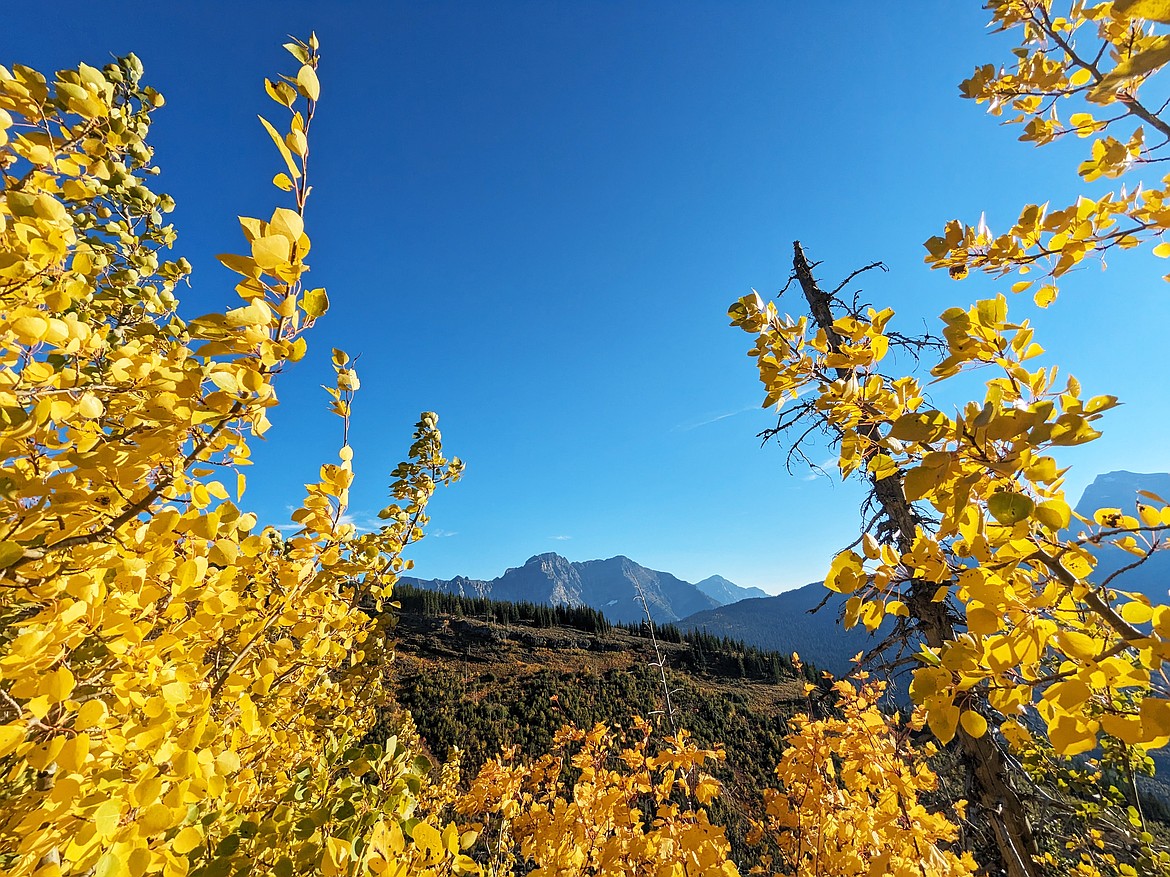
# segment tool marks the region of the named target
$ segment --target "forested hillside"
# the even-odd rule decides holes
[[[387,667],[389,686],[398,704],[411,711],[421,736],[438,761],[458,747],[466,777],[474,776],[488,759],[515,746],[520,756],[534,757],[548,750],[557,731],[567,723],[587,729],[599,722],[626,722],[637,714],[653,720],[662,736],[670,732],[663,715],[663,690],[647,628],[643,625],[612,625],[594,610],[462,598],[406,587],[397,590],[396,660]],[[685,634],[670,626],[656,629],[674,696],[675,720],[703,746],[723,745],[728,759],[713,773],[725,785],[727,798],[712,810],[728,828],[740,861],[747,852],[742,842],[751,827],[743,816],[763,806],[761,790],[770,786],[789,730],[788,719],[816,702],[819,710],[833,701],[826,686],[818,684],[811,695],[804,691],[806,681],[821,682],[819,672],[809,665],[794,670],[788,656],[764,652],[729,639],[700,634]]]

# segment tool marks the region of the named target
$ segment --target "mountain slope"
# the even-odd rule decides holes
[[[733,637],[754,646],[787,654],[795,651],[806,661],[838,676],[852,669],[851,658],[859,652],[867,652],[880,642],[879,636],[869,634],[862,626],[846,631],[839,620],[844,597],[830,594],[819,582],[774,596],[746,600],[691,615],[678,622],[676,626],[685,631],[705,631],[713,635]],[[827,594],[831,598],[817,612],[809,612],[823,601]]]
[[[656,745],[671,731],[663,716],[661,679],[649,663],[655,655],[643,628],[610,627],[588,610],[569,611],[448,597],[399,586],[395,657],[385,668],[385,680],[397,703],[412,712],[415,724],[432,753],[444,757],[453,746],[461,749],[464,778],[472,778],[485,761],[514,745],[528,758],[548,751],[556,731],[568,722],[586,730],[598,722],[629,728],[634,715],[645,716],[655,727]],[[783,752],[788,718],[811,705],[803,684],[814,673],[796,674],[784,655],[764,655],[739,644],[697,636],[677,642],[666,628],[660,641],[677,720],[701,745],[725,744],[727,760],[713,768],[725,792],[712,806],[713,821],[728,826],[729,837],[739,854],[747,854],[743,839],[750,825],[744,814],[762,810],[761,790],[775,784],[774,768]],[[397,717],[388,710],[374,736],[395,733]],[[812,696],[820,704],[826,693],[821,685]]]

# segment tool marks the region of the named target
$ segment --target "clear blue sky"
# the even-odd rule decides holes
[[[871,301],[896,307],[907,330],[998,288],[980,279],[957,284],[922,265],[922,242],[953,216],[1004,228],[1025,202],[1071,199],[1080,146],[1035,151],[957,94],[956,84],[978,63],[1006,60],[1008,44],[986,32],[980,3],[515,2],[118,4],[53,23],[27,5],[7,13],[0,60],[48,69],[135,51],[168,101],[154,128],[162,189],[177,197],[178,251],[196,266],[184,314],[234,306],[233,281],[213,255],[242,247],[235,215],[268,216],[279,193],[268,184],[278,162],[255,114],[271,110],[260,79],[284,67],[283,36],[316,30],[322,45],[322,100],[313,138],[312,279],[329,290],[333,308],[310,337],[311,355],[283,378],[271,437],[257,447],[246,504],[277,525],[340,441],[336,421],[323,412],[330,346],[362,356],[353,441],[359,478],[352,509],[359,525],[385,503],[385,486],[420,410],[438,410],[448,449],[468,461],[467,478],[433,502],[432,535],[414,551],[420,576],[491,576],[551,549],[577,560],[622,554],[693,581],[715,573],[774,592],[819,578],[833,552],[856,534],[859,488],[785,474],[781,450],[760,446],[754,435],[769,425],[744,334],[727,326],[726,306],[752,287],[774,293],[790,273],[791,240],[802,239],[829,281],[878,258],[892,270],[862,283]],[[1039,315],[1040,341],[1093,392],[1114,392],[1127,403],[1105,420],[1106,438],[1069,456],[1073,499],[1098,471],[1170,471],[1165,356],[1170,294],[1150,256],[1116,256],[1106,275],[1091,267],[1068,281],[1058,307]],[[1031,314],[1030,302],[1016,297],[1013,310]]]

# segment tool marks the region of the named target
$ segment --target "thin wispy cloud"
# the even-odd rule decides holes
[[[758,410],[759,406],[754,404],[749,404],[739,409],[718,415],[701,421],[679,424],[673,427],[672,431],[689,431],[727,419],[752,410]]]
[[[837,456],[829,456],[814,468],[810,468],[810,471],[805,475],[801,477],[801,481],[810,482],[822,478],[834,481],[834,476],[839,474],[839,460]]]
[[[568,535],[555,535],[548,537],[552,540],[559,541],[564,541],[572,539],[572,537]]]
[[[676,425],[671,431],[689,431],[721,421],[751,411],[761,410],[761,406],[753,402],[736,410],[731,411],[706,419],[695,422],[688,422]],[[818,385],[810,383],[794,396],[785,396],[783,401],[786,403],[802,397],[816,390]]]
[[[458,531],[453,531],[445,530],[440,528],[429,532],[427,535],[433,538],[450,538],[458,535]]]

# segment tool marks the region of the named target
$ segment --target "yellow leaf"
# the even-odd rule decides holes
[[[1088,70],[1083,68],[1074,72],[1069,78],[1070,84],[1074,87],[1078,87],[1086,84],[1091,78],[1092,73]]]
[[[307,138],[303,131],[293,130],[286,135],[285,142],[292,153],[302,158],[308,153],[308,143]]]
[[[223,371],[218,371],[213,373],[209,376],[210,380],[221,390],[233,395],[239,392],[239,388],[235,376],[229,372]]]
[[[1140,716],[1127,716],[1108,714],[1101,717],[1101,727],[1103,732],[1126,743],[1131,745],[1143,742],[1143,730]]]
[[[301,175],[287,146],[274,127],[267,120],[262,117],[258,117],[275,144],[284,160],[289,171],[289,176],[294,180],[300,179]]]
[[[299,88],[303,95],[311,100],[315,101],[319,99],[320,87],[318,78],[313,68],[306,64],[301,67],[296,77]]]
[[[68,698],[75,686],[75,677],[67,667],[62,666],[46,675],[44,684],[40,689],[40,693],[47,696],[50,703],[58,703]]]
[[[268,235],[254,240],[251,245],[253,259],[258,267],[266,271],[270,271],[288,264],[291,256],[291,241],[282,235]]]
[[[1126,80],[1145,75],[1166,64],[1170,59],[1170,36],[1159,36],[1149,46],[1136,54],[1124,58],[1085,96],[1088,100],[1100,103],[1107,103],[1116,96],[1118,90]],[[1158,0],[1146,0],[1152,4]]]
[[[23,316],[12,322],[11,328],[21,342],[28,344],[35,344],[41,341],[49,330],[49,322],[47,318],[40,316]]]
[[[891,600],[886,602],[885,607],[886,614],[904,617],[909,617],[909,609],[902,601],[896,600]]]
[[[876,482],[896,474],[898,471],[898,467],[891,457],[883,454],[879,454],[871,459],[866,468],[873,477]]]
[[[18,543],[8,540],[0,541],[0,569],[5,569],[11,566],[17,561],[23,558],[24,554],[24,548]]]
[[[137,822],[140,833],[147,836],[159,834],[171,828],[176,820],[176,813],[170,807],[158,801],[139,813]]]
[[[81,416],[88,419],[98,419],[105,411],[104,406],[100,400],[92,393],[84,393],[78,403],[78,411]]]
[[[4,725],[0,725],[0,757],[3,757],[15,749],[20,743],[24,741],[26,732],[23,726],[15,724],[8,724]]]
[[[1170,701],[1165,699],[1148,697],[1141,701],[1140,710],[1140,717],[1143,729],[1143,735],[1147,740],[1170,735]]]
[[[291,245],[295,245],[304,233],[304,220],[297,212],[287,208],[276,208],[269,222],[269,232],[280,235],[288,239]]]
[[[703,775],[700,780],[695,789],[695,795],[699,802],[704,806],[710,803],[719,793],[719,782],[712,777]]]
[[[448,823],[442,833],[442,840],[443,846],[451,856],[459,852],[459,834],[458,829],[454,823]]]
[[[1056,286],[1050,284],[1041,287],[1033,296],[1035,304],[1039,307],[1046,308],[1054,302],[1058,295],[1058,290]]]
[[[1069,756],[1087,752],[1096,746],[1096,721],[1087,722],[1080,717],[1062,713],[1057,715],[1049,725],[1049,740],[1058,753]]]
[[[221,775],[227,777],[231,776],[240,769],[241,761],[238,755],[233,750],[225,750],[216,757],[215,761],[217,772]]]
[[[961,713],[960,722],[963,728],[971,737],[978,738],[982,737],[986,732],[988,727],[986,719],[977,712],[970,710],[966,710]]]
[[[108,838],[116,832],[121,818],[121,813],[118,801],[111,799],[107,799],[98,806],[93,817],[97,832],[102,838]]]
[[[349,843],[341,838],[333,837],[327,837],[321,863],[323,877],[336,877],[347,872],[345,864],[352,852]]]
[[[104,721],[108,711],[104,701],[94,699],[85,702],[79,709],[73,726],[80,730],[94,728]]]
[[[411,830],[411,835],[416,845],[428,856],[441,854],[443,848],[442,839],[438,830],[425,822],[420,822]]]
[[[199,829],[194,826],[189,826],[185,828],[172,840],[170,845],[172,850],[179,855],[185,855],[193,850],[203,842],[203,837]]]
[[[1131,624],[1143,624],[1149,622],[1153,615],[1153,607],[1137,601],[1132,601],[1124,604],[1121,608],[1120,614],[1125,621]]]
[[[952,704],[946,704],[928,712],[928,722],[931,730],[942,744],[947,744],[952,740],[957,730],[960,710]]]
[[[65,742],[57,756],[56,761],[60,769],[66,773],[74,773],[80,770],[86,761],[90,750],[90,735],[82,733],[74,736]]]
[[[302,297],[301,303],[301,307],[310,318],[317,318],[324,315],[327,311],[329,306],[329,302],[328,297],[324,289],[313,289],[305,292]]]
[[[1170,0],[1116,0],[1113,5],[1113,10],[1116,15],[1140,18],[1170,24]]]
[[[994,611],[985,607],[969,605],[967,609],[967,624],[969,632],[980,635],[989,635],[998,630],[1000,623],[1000,616]]]
[[[235,272],[243,275],[247,277],[258,277],[259,275],[255,261],[249,257],[233,254],[219,254],[216,258],[226,267]]]
[[[1037,520],[1049,529],[1055,531],[1068,527],[1071,519],[1071,509],[1063,500],[1055,499],[1042,502],[1036,508],[1034,513]]]

